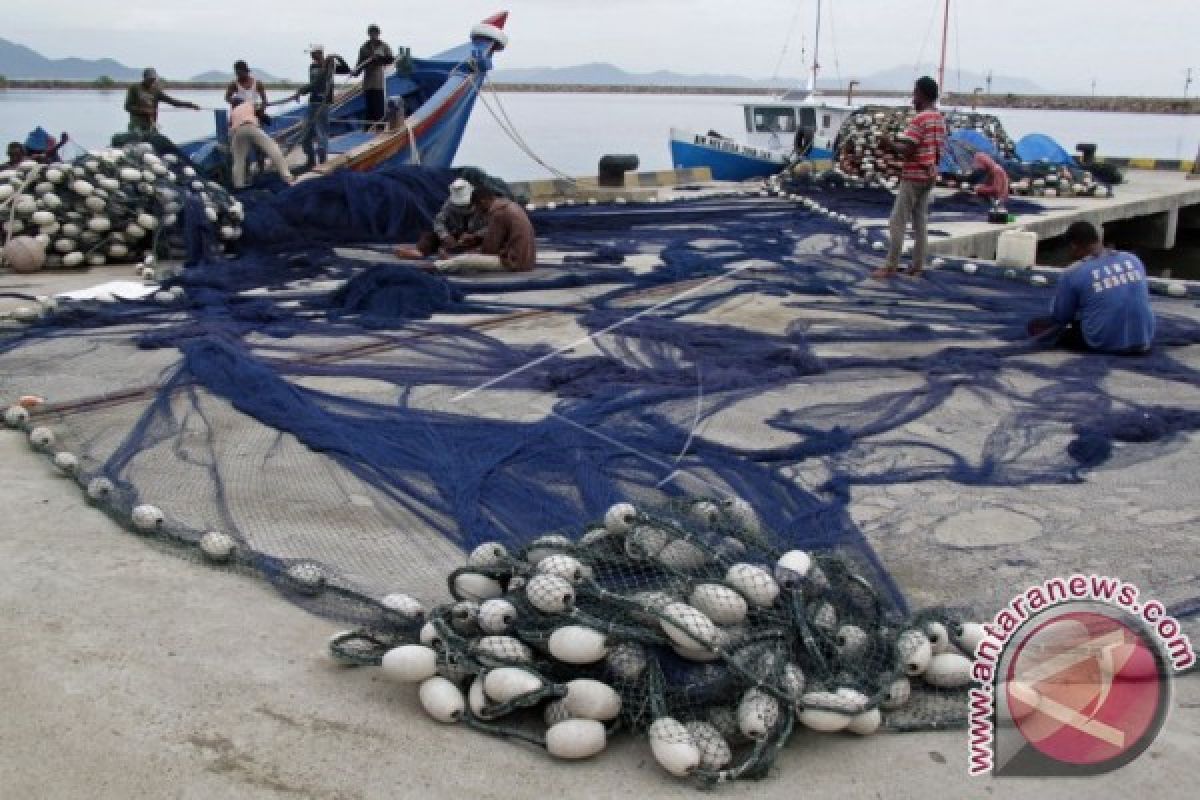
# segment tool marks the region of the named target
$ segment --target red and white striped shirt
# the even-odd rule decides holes
[[[947,132],[943,116],[934,108],[917,113],[904,131],[896,138],[912,143],[915,149],[904,159],[901,175],[902,179],[920,183],[928,183],[936,180],[938,173],[938,165],[941,155],[944,151]]]

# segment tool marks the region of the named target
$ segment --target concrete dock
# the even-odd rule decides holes
[[[259,578],[206,567],[155,549],[85,503],[79,489],[13,431],[0,431],[0,708],[0,797],[68,799],[357,798],[701,797],[657,768],[644,741],[623,735],[606,753],[584,762],[563,765],[537,750],[431,721],[421,710],[414,687],[388,683],[377,670],[337,668],[324,655],[324,642],[339,627],[288,602]],[[1081,482],[969,488],[947,480],[853,487],[848,511],[915,606],[966,602],[995,610],[1018,590],[1053,575],[1082,569],[1118,574],[1170,604],[1198,593],[1200,454],[1194,434],[1182,434],[1170,448],[1145,459],[1128,447],[1120,464],[1090,472]],[[972,798],[1190,798],[1200,731],[1200,679],[1178,679],[1167,727],[1143,756],[1115,773],[1091,779],[967,779],[965,733],[880,734],[869,738],[799,732],[764,781],[721,786],[707,798]],[[856,296],[821,295],[805,306],[796,297],[745,292],[687,315],[695,320],[767,331],[885,330],[895,322],[871,316],[872,309],[919,307],[923,301],[865,276],[876,260],[846,247],[845,236],[819,235],[795,242],[795,259],[823,259],[857,271]],[[1041,391],[1045,380],[1032,373],[1003,373],[991,393],[965,383],[942,409],[880,436],[970,453]],[[785,436],[760,420],[862,399],[871,387],[863,373],[813,375],[744,400],[706,422],[706,438],[774,443]],[[534,320],[500,321],[487,332],[502,342],[556,348],[578,339],[575,315],[603,286],[539,292],[538,300],[556,307]],[[1112,371],[1105,388],[1118,402],[1195,407],[1200,403],[1192,386]],[[130,267],[105,267],[82,272],[0,276],[0,292],[46,295],[133,276]],[[20,385],[0,369],[0,401],[74,369],[89,377],[108,365],[82,363],[29,365]],[[925,345],[877,336],[853,345],[853,353],[885,363],[905,359]],[[1024,357],[1029,364],[1070,371],[1074,356],[1049,351]],[[1200,320],[1194,302],[1156,298],[1171,313]],[[1172,351],[1181,364],[1200,370],[1200,344]],[[999,349],[1006,344],[961,330],[971,348]],[[826,342],[814,347],[821,358],[846,355],[846,343]],[[423,566],[443,573],[461,553],[442,554]],[[505,410],[499,391],[478,403],[496,414]],[[913,375],[888,374],[891,389],[910,385]],[[795,477],[814,485],[826,477],[818,469]],[[638,269],[661,265],[654,254],[641,254]],[[535,417],[542,409],[532,403],[510,413]],[[0,297],[0,311],[20,302]],[[347,483],[351,498],[367,494]],[[1107,203],[1064,199],[1063,204]]]

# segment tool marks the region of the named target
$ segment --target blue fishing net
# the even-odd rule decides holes
[[[542,534],[569,530],[575,538],[617,502],[671,509],[694,498],[747,504],[763,532],[762,559],[799,547],[873,585],[892,625],[914,606],[957,606],[981,615],[998,606],[997,562],[1017,564],[1005,577],[1021,587],[1046,570],[1083,568],[1052,549],[1033,559],[996,529],[997,544],[975,548],[955,533],[966,504],[1001,509],[1076,547],[1089,539],[1091,564],[1107,564],[1173,604],[1200,596],[1193,578],[1128,559],[1130,543],[1073,528],[1023,493],[1098,481],[1175,456],[1200,426],[1200,325],[1193,300],[1155,299],[1160,331],[1151,354],[1137,358],[1057,352],[1024,336],[1024,323],[1049,305],[1052,289],[989,267],[969,276],[952,264],[922,280],[881,284],[867,278],[875,258],[860,252],[846,224],[775,197],[704,197],[668,204],[562,207],[533,213],[544,263],[531,274],[444,277],[352,245],[415,239],[444,197],[447,173],[412,169],[378,176],[340,175],[251,198],[238,258],[204,256],[148,300],[66,305],[0,339],[0,388],[6,397],[39,393],[49,400],[28,425],[47,425],[80,462],[75,477],[101,507],[128,526],[139,505],[154,504],[166,518],[147,538],[190,554],[210,531],[221,531],[237,543],[230,561],[256,571],[314,612],[379,629],[396,626],[381,598],[401,590],[432,600],[465,550],[495,542],[518,554]],[[861,220],[882,207],[877,194],[850,190],[818,196]],[[1162,534],[1158,553],[1186,564],[1194,555],[1190,538]],[[933,722],[962,717],[956,705]]]

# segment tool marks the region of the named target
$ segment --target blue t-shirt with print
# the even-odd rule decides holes
[[[1084,339],[1089,347],[1099,351],[1120,353],[1141,351],[1149,348],[1154,334],[1155,322],[1150,303],[1145,267],[1135,254],[1120,251],[1106,250],[1100,254],[1077,262],[1061,276],[1052,308],[1054,322],[1064,326],[1078,321]]]

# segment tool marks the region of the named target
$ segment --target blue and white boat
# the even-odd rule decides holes
[[[790,160],[805,159],[816,162],[832,160],[835,141],[843,123],[853,111],[853,107],[816,102],[810,93],[801,100],[793,100],[794,95],[788,94],[776,101],[743,104],[745,128],[741,141],[719,135],[694,133],[675,128],[671,129],[670,147],[673,167],[678,168],[709,167],[715,180],[738,181],[777,174]]]
[[[739,181],[777,174],[787,162],[804,159],[816,162],[832,161],[837,137],[843,123],[854,110],[851,106],[825,102],[816,96],[815,87],[819,66],[814,44],[813,63],[807,90],[788,92],[773,100],[743,104],[744,130],[739,140],[712,132],[705,134],[694,133],[675,128],[671,128],[670,147],[673,166],[677,168],[709,167],[715,180]],[[819,43],[821,3],[817,2],[815,43]]]
[[[386,166],[415,165],[451,167],[481,86],[492,66],[492,56],[508,44],[504,29],[508,14],[501,12],[472,27],[468,42],[427,59],[412,59],[412,70],[392,71],[385,80],[389,109],[404,109],[383,131],[364,131],[365,101],[360,84],[338,91],[330,110],[330,132],[328,160],[312,172],[323,175],[339,169],[367,171]],[[227,161],[228,140],[226,111],[216,111],[216,136],[183,144],[179,148],[206,172],[217,173]],[[296,149],[303,135],[307,105],[300,102],[275,116],[265,130],[278,141],[285,153]]]

